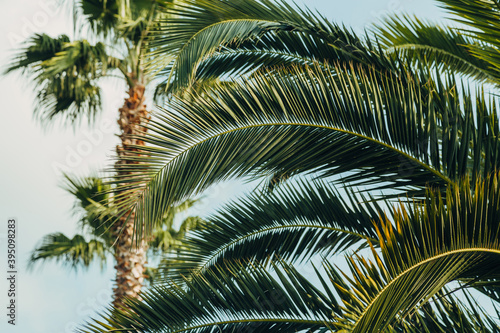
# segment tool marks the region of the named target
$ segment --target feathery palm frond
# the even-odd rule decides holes
[[[500,78],[498,74],[491,70],[490,64],[474,55],[470,50],[477,48],[493,51],[490,46],[471,36],[467,36],[460,33],[456,29],[444,26],[434,25],[424,22],[415,17],[404,16],[400,17],[393,16],[385,19],[380,25],[374,27],[374,33],[384,49],[386,54],[395,56],[401,59],[408,59],[410,63],[420,62],[430,64],[442,69],[474,78],[480,82],[486,82],[498,84]]]
[[[167,18],[151,35],[150,67],[156,70],[163,70],[162,75],[167,77],[165,84],[168,92],[193,84],[197,78],[218,75],[251,71],[263,66],[275,65],[283,65],[287,63],[306,64],[311,62],[336,61],[363,63],[387,69],[393,64],[369,44],[356,36],[347,29],[330,22],[320,15],[292,6],[284,1],[278,2],[266,0],[233,1],[184,0],[172,2],[168,1],[163,7]],[[220,72],[218,64],[222,62],[226,71]]]
[[[373,251],[374,261],[352,257],[348,259],[353,277],[344,276],[351,285],[348,289],[339,284],[336,288],[346,306],[342,316],[343,326],[353,332],[380,331],[392,325],[398,320],[402,320],[451,281],[470,278],[481,280],[488,280],[498,275],[497,267],[500,263],[499,221],[500,211],[500,174],[496,173],[485,179],[478,179],[473,185],[467,177],[458,185],[449,188],[444,198],[439,191],[429,190],[425,205],[420,204],[401,206],[393,221],[387,220],[377,226],[381,253]]]
[[[462,33],[473,37],[487,44],[490,47],[482,47],[474,44],[470,48],[472,53],[478,58],[490,64],[490,70],[496,77],[500,76],[500,43],[498,37],[498,32],[500,28],[500,7],[497,0],[472,0],[468,1],[460,0],[438,0],[446,10],[456,15],[455,20],[468,26],[461,29]]]
[[[127,304],[128,309],[114,310],[112,316],[106,318],[106,322],[89,323],[83,332],[100,332],[104,329],[119,329],[143,332],[220,332],[243,331],[248,328],[262,331],[271,329],[278,332],[287,331],[297,331],[308,329],[312,332],[319,332],[326,327],[325,321],[329,318],[337,303],[322,292],[290,266],[285,264],[273,264],[274,271],[278,273],[276,278],[265,268],[259,265],[248,266],[243,263],[236,262],[227,265],[224,269],[213,268],[205,273],[213,275],[210,284],[201,277],[194,276],[191,281],[186,281],[189,290],[184,290],[175,285],[159,286],[142,294],[143,302],[130,300]],[[225,276],[220,277],[223,271]]]
[[[84,40],[80,41],[70,42],[67,36],[63,35],[57,38],[52,38],[46,35],[37,35],[29,40],[28,46],[18,54],[13,63],[9,65],[6,72],[20,71],[29,74],[36,85],[37,97],[38,101],[35,108],[35,115],[43,122],[48,122],[54,119],[61,118],[68,122],[73,123],[86,116],[91,122],[101,107],[101,90],[96,81],[105,75],[108,69],[121,66],[121,61],[107,55],[104,45],[100,43],[93,45]]]
[[[500,304],[500,276],[497,275],[496,277],[489,280],[482,280],[478,281],[474,279],[464,279],[463,284],[470,288],[473,288],[488,297],[492,301],[494,301]]]
[[[35,248],[30,258],[28,267],[33,267],[37,262],[44,261],[53,260],[66,266],[69,266],[74,269],[83,268],[87,268],[92,262],[99,261],[102,269],[106,261],[106,256],[109,252],[109,247],[105,242],[98,239],[92,239],[87,241],[83,235],[75,235],[72,239],[61,233],[53,233],[45,236],[40,245]]]
[[[462,302],[459,298],[454,295],[449,293],[448,288],[444,288],[439,292],[426,303],[421,306],[418,310],[405,318],[400,324],[400,329],[396,329],[396,332],[413,333],[433,333],[437,332],[444,333],[450,332],[471,333],[477,332],[486,333],[500,332],[500,328],[493,318],[472,299],[468,297],[467,302]]]
[[[480,91],[475,102],[465,93],[458,95],[452,77],[446,82],[434,81],[428,76],[421,77],[406,71],[397,76],[391,72],[382,73],[353,66],[330,65],[327,70],[322,66],[287,69],[269,76],[262,74],[230,85],[189,92],[189,98],[176,99],[171,102],[171,112],[161,115],[147,127],[151,134],[140,138],[151,145],[140,149],[139,156],[129,158],[142,163],[120,167],[119,171],[135,173],[121,180],[123,201],[119,209],[123,212],[135,207],[136,230],[139,239],[143,231],[149,235],[164,213],[171,205],[203,190],[216,182],[233,177],[257,178],[285,172],[291,175],[299,173],[305,174],[314,172],[320,177],[341,175],[343,180],[336,183],[373,187],[424,196],[424,187],[430,184],[441,185],[452,184],[463,175],[487,174],[498,165],[498,122],[494,100],[487,101]]]
[[[278,280],[260,265],[246,262],[225,263],[208,269],[202,274],[195,274],[181,287],[172,283],[165,287],[157,287],[144,295],[144,301],[130,300],[128,309],[114,309],[112,316],[106,318],[107,324],[99,322],[87,326],[88,332],[98,332],[99,328],[136,330],[143,332],[203,332],[242,330],[256,322],[264,328],[289,329],[310,329],[313,333],[322,328],[331,328],[338,331],[360,332],[377,331],[404,332],[429,331],[437,326],[448,332],[472,332],[476,329],[499,331],[498,324],[488,314],[472,308],[472,312],[454,311],[452,318],[442,318],[447,306],[442,293],[449,282],[471,279],[488,281],[497,276],[500,262],[500,173],[496,173],[485,179],[477,179],[474,184],[466,177],[456,185],[449,187],[444,197],[441,190],[431,189],[425,202],[403,203],[391,214],[393,220],[386,219],[375,225],[381,251],[372,251],[373,261],[360,256],[348,257],[349,271],[341,273],[326,259],[324,265],[328,278],[317,272],[323,291],[315,286],[287,263],[271,264]],[[273,291],[280,295],[279,302],[273,302]],[[456,319],[468,321],[457,326]],[[441,313],[437,318],[433,310]],[[437,303],[429,305],[432,299]]]
[[[377,243],[374,223],[380,216],[382,209],[376,202],[361,204],[357,201],[367,201],[364,198],[346,194],[344,199],[333,187],[318,181],[314,181],[309,184],[300,181],[297,185],[286,184],[269,195],[263,196],[255,194],[221,208],[199,230],[195,230],[185,241],[178,258],[179,264],[169,261],[162,274],[164,279],[178,280],[182,276],[186,277],[232,260],[248,260],[263,262],[276,256],[288,261],[304,261],[315,255],[321,254],[325,256],[344,251],[349,248],[358,249],[368,246],[365,240],[369,239],[373,245]]]

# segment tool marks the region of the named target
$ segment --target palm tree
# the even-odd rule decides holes
[[[45,34],[38,34],[28,40],[27,47],[18,54],[9,66],[6,72],[20,71],[28,76],[36,88],[37,96],[35,115],[45,125],[59,120],[65,123],[76,124],[86,118],[92,123],[101,107],[101,89],[98,84],[106,77],[119,77],[126,82],[128,89],[124,104],[118,111],[118,120],[121,143],[116,150],[118,156],[123,157],[138,149],[136,147],[144,144],[134,136],[144,131],[149,115],[145,103],[145,88],[152,78],[144,73],[142,55],[147,47],[147,35],[152,26],[152,21],[158,14],[154,1],[150,0],[120,1],[82,0],[73,3],[75,15],[75,27],[86,23],[92,40],[100,40],[94,44],[85,39],[71,41],[66,34],[53,38]],[[136,297],[142,286],[147,245],[144,240],[138,240],[137,249],[132,249],[133,225],[122,216],[110,228],[111,236],[118,239],[113,249],[116,265],[116,286],[114,290],[114,303],[119,304],[121,298],[126,296]],[[115,177],[122,178],[125,174],[119,172]]]
[[[408,63],[386,56],[382,49],[313,13],[266,0],[228,1],[186,0],[165,9],[170,19],[154,33],[154,66],[165,67],[165,87],[170,99],[166,110],[147,125],[149,132],[139,138],[149,144],[134,156],[138,163],[119,195],[132,198],[118,208],[124,213],[133,209],[137,236],[150,235],[169,207],[227,178],[269,179],[272,191],[235,201],[212,216],[203,229],[193,234],[181,257],[183,262],[163,273],[164,284],[142,294],[142,300],[128,299],[126,308],[113,308],[111,315],[86,326],[85,333],[118,330],[141,332],[254,332],[258,331],[349,332],[500,332],[500,327],[492,314],[482,308],[475,297],[478,291],[494,302],[499,302],[500,237],[499,135],[497,99],[478,89],[473,96],[467,81],[459,91],[454,74],[435,75],[423,62]],[[313,266],[306,277],[294,265],[322,255],[321,267]],[[162,53],[176,55],[172,63],[161,58]],[[339,254],[345,258],[345,266],[339,264]]]

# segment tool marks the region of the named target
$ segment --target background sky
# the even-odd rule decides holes
[[[119,141],[114,134],[119,132],[116,124],[117,110],[122,104],[126,89],[119,82],[111,81],[104,83],[104,111],[93,127],[81,126],[73,130],[58,125],[46,131],[33,118],[34,89],[19,75],[0,76],[0,102],[2,119],[0,125],[0,310],[0,332],[47,333],[69,333],[109,303],[114,275],[113,262],[109,262],[102,272],[97,264],[86,271],[75,272],[54,263],[48,263],[30,272],[25,269],[29,254],[43,235],[60,231],[71,237],[76,231],[76,218],[71,214],[72,198],[61,189],[61,169],[81,175],[103,167]],[[34,33],[46,33],[54,37],[62,33],[72,35],[73,29],[69,13],[57,6],[53,0],[0,0],[0,66],[3,70],[16,49],[22,46],[21,42]],[[360,0],[356,1],[334,0],[296,0],[302,6],[305,2],[309,8],[316,9],[323,15],[336,22],[341,22],[359,32],[389,13],[396,12],[414,13],[422,18],[443,21],[444,13],[430,0]],[[17,240],[18,248],[17,323],[15,327],[7,324],[6,309],[7,304],[6,257],[6,241],[7,221],[11,217],[18,221]],[[208,190],[205,202],[193,213],[202,214],[241,192],[241,184],[231,182]],[[150,102],[149,109],[155,109]]]

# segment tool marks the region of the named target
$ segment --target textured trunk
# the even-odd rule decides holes
[[[116,274],[113,305],[118,306],[122,306],[124,296],[137,298],[143,284],[146,259],[147,243],[142,241],[139,247],[133,246],[132,242],[133,232],[133,216],[131,216],[127,222],[125,217],[122,218],[114,225],[113,230],[114,235],[117,239],[114,250],[116,265]],[[136,150],[129,145],[144,145],[144,142],[130,137],[130,135],[136,135],[145,130],[144,126],[149,118],[148,112],[144,103],[144,96],[145,86],[137,82],[129,89],[128,96],[125,100],[123,107],[119,109],[120,114],[118,121],[121,131],[121,145],[117,146],[117,153],[119,157],[123,157]]]

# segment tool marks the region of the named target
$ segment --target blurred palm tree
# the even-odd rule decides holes
[[[143,55],[148,48],[147,39],[149,31],[158,15],[157,6],[155,0],[80,0],[71,2],[74,14],[75,30],[81,31],[87,29],[89,38],[98,42],[92,42],[86,39],[71,40],[64,34],[54,38],[44,34],[37,34],[27,41],[27,46],[13,59],[5,72],[22,72],[33,83],[37,96],[34,113],[37,119],[46,126],[58,120],[65,124],[75,125],[85,119],[93,123],[98,113],[102,108],[100,83],[107,77],[119,77],[127,84],[127,92],[123,105],[117,112],[121,144],[116,147],[117,156],[121,159],[145,144],[135,136],[146,131],[146,125],[150,116],[145,104],[145,89],[153,78],[144,72]],[[107,227],[107,236],[117,239],[112,248],[116,262],[116,283],[114,291],[114,301],[116,305],[124,295],[136,297],[142,286],[146,256],[147,244],[144,239],[138,239],[137,248],[132,249],[133,224],[123,216],[119,216],[115,223]],[[72,240],[75,245],[90,246],[94,249],[86,254],[94,253],[102,258],[104,249],[109,247],[97,242],[83,244],[81,239],[77,237]],[[135,161],[127,161],[124,168],[130,167],[132,170],[120,170],[115,177],[120,178],[132,172]],[[61,235],[52,235],[52,241],[68,241]],[[80,257],[84,264],[90,258]]]

